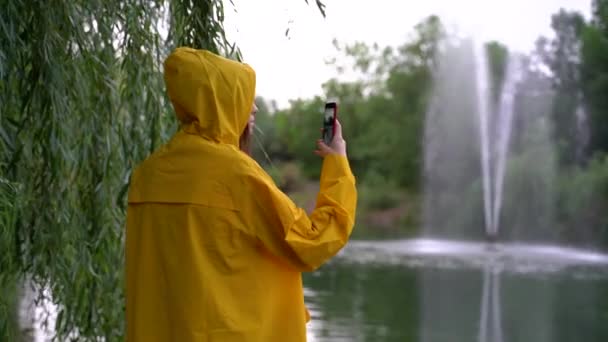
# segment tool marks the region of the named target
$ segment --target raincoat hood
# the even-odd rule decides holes
[[[210,141],[238,146],[239,138],[246,126],[253,105],[255,94],[256,76],[254,70],[246,64],[230,60],[204,50],[197,50],[185,47],[179,47],[164,62],[164,77],[169,97],[172,102],[177,116],[186,132],[199,135]]]

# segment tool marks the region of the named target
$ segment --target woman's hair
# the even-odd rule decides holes
[[[251,155],[251,142],[252,128],[251,130],[249,122],[246,126],[239,139],[239,149],[248,155]]]

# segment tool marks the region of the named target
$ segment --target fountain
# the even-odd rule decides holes
[[[576,118],[576,140],[577,148],[575,152],[575,157],[576,161],[580,163],[584,160],[585,150],[589,142],[590,136],[589,128],[588,115],[583,105],[583,95],[579,93],[578,98],[578,102],[575,114]]]
[[[483,46],[476,44],[474,48],[476,84],[477,96],[477,111],[479,119],[481,164],[482,175],[483,196],[485,225],[487,234],[490,239],[494,239],[495,236],[493,224],[493,200],[491,183],[490,142],[488,128],[489,114],[490,86],[487,72],[488,68],[486,56]]]
[[[458,45],[448,47],[438,59],[438,67],[435,73],[435,88],[426,118],[424,149],[425,160],[424,169],[425,190],[424,223],[424,237],[473,240],[495,242],[499,239],[550,241],[552,219],[553,183],[556,174],[555,145],[551,140],[551,125],[547,124],[552,96],[549,82],[538,82],[523,58],[515,54],[508,54],[503,65],[496,61],[490,66],[484,46],[465,40]],[[511,227],[503,232],[499,227],[508,223]],[[529,187],[538,183],[532,194]],[[518,151],[510,151],[515,144]]]
[[[480,125],[481,149],[486,156],[482,158],[482,167],[486,170],[483,174],[484,194],[484,209],[490,211],[485,213],[486,221],[486,232],[489,239],[495,240],[498,234],[500,219],[505,172],[506,161],[508,155],[514,109],[516,87],[521,78],[521,61],[517,58],[510,58],[508,62],[505,80],[497,112],[497,117],[493,120],[488,116],[489,110],[479,107]],[[487,63],[480,62],[478,66],[482,69],[487,68]],[[490,94],[479,93],[478,97],[483,98]],[[479,101],[480,105],[488,105],[488,101]],[[477,58],[483,60],[483,55],[476,54]],[[483,128],[484,125],[490,125],[491,129]],[[484,120],[480,120],[484,116],[488,117]],[[489,136],[488,131],[494,134]],[[479,71],[480,75],[486,74]],[[494,122],[496,127],[491,127]],[[486,155],[492,152],[493,155]],[[490,165],[491,161],[495,165]],[[486,87],[485,91],[490,90]]]
[[[548,244],[550,235],[543,232],[550,229],[552,210],[551,183],[555,173],[554,145],[551,141],[547,114],[550,102],[550,85],[540,82],[542,97],[527,91],[525,84],[528,70],[523,59],[515,55],[507,55],[502,83],[490,74],[490,66],[484,46],[466,40],[459,45],[446,48],[444,55],[439,57],[434,92],[426,119],[424,176],[425,182],[424,238],[383,243],[382,251],[391,255],[385,262],[398,261],[400,256],[407,256],[409,262],[424,268],[475,269],[482,274],[479,298],[481,302],[476,337],[479,342],[502,342],[508,340],[504,335],[501,285],[503,274],[561,272],[584,265],[604,268],[608,263],[608,255]],[[433,271],[423,278],[423,320],[428,326],[423,326],[422,342],[444,340],[431,332],[437,329],[442,330],[441,321],[459,319],[457,311],[450,317],[445,313],[464,305],[462,299],[449,294],[453,292],[465,293],[467,289],[459,289]],[[526,188],[526,179],[543,179],[535,194]],[[537,330],[534,341],[551,341],[552,332]],[[543,314],[550,316],[553,300],[547,299],[544,305],[547,309]],[[515,134],[518,138],[518,151],[510,151]],[[529,200],[513,189],[517,187],[528,191]],[[541,243],[530,243],[534,235]],[[511,175],[512,168],[520,172]],[[519,163],[519,170],[512,165]],[[512,128],[518,122],[517,131]]]

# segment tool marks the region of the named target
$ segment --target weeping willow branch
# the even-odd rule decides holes
[[[203,48],[239,59],[242,55],[235,44],[228,41],[224,32],[224,2],[219,0],[186,1],[168,0],[47,1],[29,0],[0,0],[0,139],[0,288],[18,279],[31,279],[39,290],[38,299],[42,299],[46,289],[58,305],[57,338],[64,341],[71,333],[84,340],[121,340],[124,332],[124,301],[122,288],[123,238],[125,196],[131,169],[168,138],[176,128],[165,93],[161,71],[161,61],[173,47],[181,45]],[[6,322],[11,311],[0,308],[0,322]],[[0,331],[0,340],[6,340],[5,329]],[[20,199],[19,211],[15,205],[17,194]]]

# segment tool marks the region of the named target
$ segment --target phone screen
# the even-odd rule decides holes
[[[323,124],[323,139],[326,144],[330,144],[333,138],[335,131],[335,122],[337,114],[337,104],[333,102],[330,102],[325,105]]]

